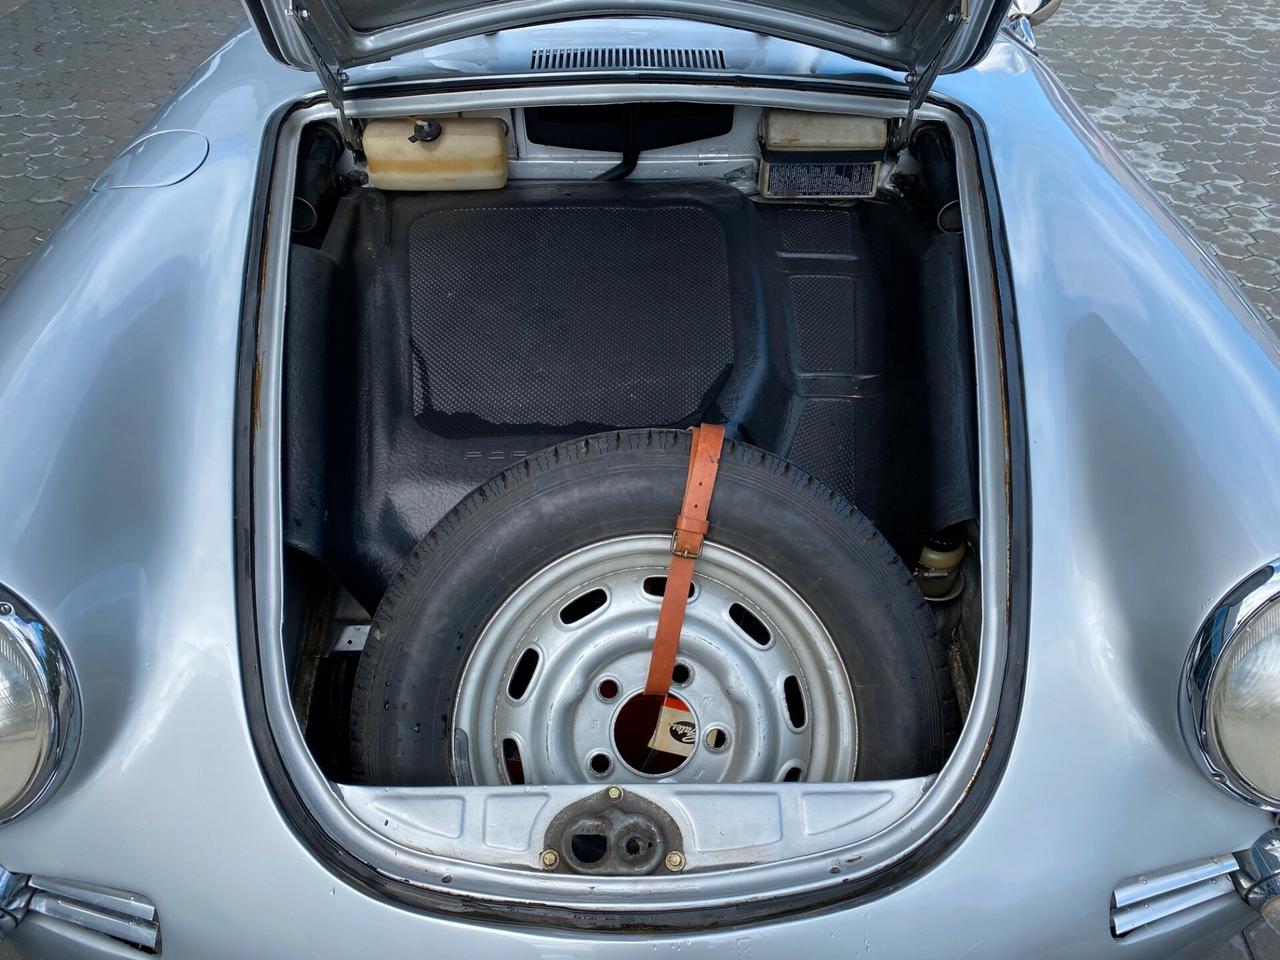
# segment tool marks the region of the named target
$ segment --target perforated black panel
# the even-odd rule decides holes
[[[859,504],[859,491],[856,487],[856,468],[858,457],[856,428],[859,420],[859,406],[856,401],[823,398],[804,401],[789,458],[803,469],[821,479],[852,503]]]
[[[415,371],[415,415],[428,424],[440,416],[465,415],[488,424],[553,426],[580,423],[630,427],[676,424],[695,416],[734,359],[728,258],[723,227],[713,214],[694,205],[613,206],[571,205],[491,206],[434,210],[412,223],[409,252],[411,340]]]
[[[780,222],[784,250],[789,253],[800,253],[847,256],[853,254],[853,239],[852,224],[849,212],[842,209],[826,209],[815,207],[798,207],[781,211]]]
[[[808,371],[857,372],[856,337],[858,317],[855,300],[856,282],[852,277],[835,275],[825,276],[798,275],[790,277],[790,293],[803,367]]]

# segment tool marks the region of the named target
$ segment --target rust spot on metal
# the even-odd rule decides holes
[[[251,393],[251,426],[254,434],[260,429],[262,417],[261,410],[261,396],[263,376],[263,368],[260,356],[256,357],[255,361]]]
[[[1000,383],[999,397],[1004,451],[1003,475],[1004,505],[1007,534],[1005,541],[1006,587],[1004,600],[1006,624],[1011,621],[1013,601],[1012,593],[1014,550],[1012,526],[1013,520],[1012,433],[1008,375],[1006,352],[1007,348],[1004,335],[1004,313],[1005,305],[1001,303],[998,294],[998,281],[993,268],[989,267],[989,282],[992,290],[997,292],[995,298],[996,312],[995,333]]]
[[[266,289],[268,274],[269,260],[268,251],[271,242],[273,222],[269,211],[264,223],[262,251],[260,257],[258,283],[259,309],[261,309],[261,297]]]
[[[260,320],[263,308],[262,298],[267,288],[269,272],[269,251],[272,240],[273,220],[269,210],[264,221],[263,234],[263,243],[259,263],[257,312]],[[261,426],[261,395],[263,375],[262,360],[255,350],[255,360],[251,392],[251,432],[256,434]]]
[[[995,732],[994,725],[984,744],[982,755],[969,777],[964,787],[962,797],[967,798],[972,791],[993,747]]]

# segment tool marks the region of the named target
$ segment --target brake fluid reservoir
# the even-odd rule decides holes
[[[500,118],[418,118],[374,119],[366,125],[362,139],[371,185],[381,189],[403,191],[459,191],[500,189],[507,182],[506,126]]]

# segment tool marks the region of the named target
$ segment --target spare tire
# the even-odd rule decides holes
[[[614,735],[620,716],[643,687],[675,517],[680,507],[692,440],[687,430],[637,430],[586,437],[533,455],[475,490],[420,542],[399,570],[378,609],[359,665],[352,703],[353,769],[362,782],[384,785],[491,784],[644,780],[649,777],[713,781],[890,779],[936,772],[952,743],[959,716],[934,621],[908,570],[869,521],[844,499],[788,462],[745,443],[726,440],[710,509],[710,531],[695,574],[672,694],[689,716],[690,756],[654,770]]]

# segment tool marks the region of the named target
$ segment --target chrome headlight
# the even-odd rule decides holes
[[[8,822],[32,808],[54,789],[73,759],[79,732],[79,709],[74,681],[64,652],[49,628],[29,611],[15,608],[16,601],[0,597],[0,823]]]
[[[1212,613],[1197,636],[1187,663],[1182,700],[1182,724],[1194,756],[1216,782],[1238,797],[1269,810],[1280,810],[1280,560],[1241,583]]]

